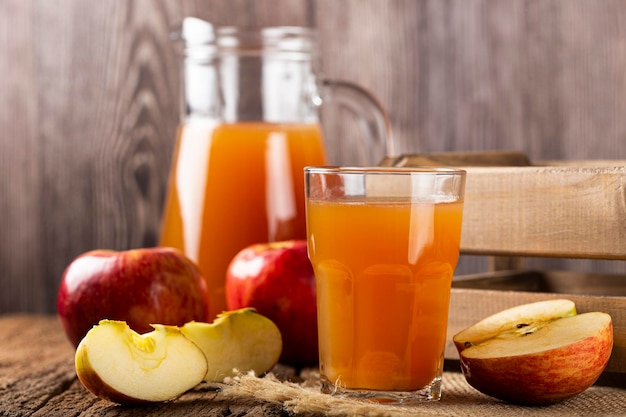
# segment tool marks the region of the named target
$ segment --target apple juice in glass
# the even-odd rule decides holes
[[[317,114],[326,90],[353,107],[371,131],[367,147],[380,158],[386,155],[387,143],[386,116],[373,99],[351,84],[317,79],[314,69],[316,44],[314,30],[303,27],[278,27],[256,28],[216,27],[205,21],[191,17],[184,19],[180,34],[183,50],[183,118],[180,125],[170,173],[159,244],[177,248],[198,265],[208,284],[212,318],[226,309],[225,278],[228,264],[239,251],[252,244],[306,238],[303,167],[327,163],[326,146]]]
[[[441,382],[451,283],[459,255],[465,174],[463,170],[447,169],[354,168],[309,167],[305,169],[307,204],[307,226],[309,255],[316,275],[321,382],[323,392],[330,393],[338,392],[389,403],[408,403],[440,399]]]

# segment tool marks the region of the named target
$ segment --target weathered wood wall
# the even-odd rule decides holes
[[[57,286],[63,269],[76,255],[93,248],[121,249],[155,245],[178,117],[179,62],[168,34],[184,16],[195,15],[218,24],[307,25],[319,29],[324,75],[355,81],[374,93],[390,113],[397,153],[434,151],[511,149],[524,151],[533,159],[626,159],[626,3],[621,1],[545,0],[535,2],[483,0],[279,0],[219,0],[207,1],[143,0],[86,2],[79,0],[2,0],[0,8],[0,312],[21,311],[54,312]],[[619,271],[626,269],[621,261],[605,264],[563,261],[559,266]],[[481,262],[469,259],[460,269],[469,271]]]

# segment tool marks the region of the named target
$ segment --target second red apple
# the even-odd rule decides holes
[[[316,363],[318,359],[316,293],[313,269],[307,254],[307,245],[305,240],[292,240],[283,242],[256,244],[245,248],[234,257],[227,270],[226,285],[227,305],[230,310],[252,307],[275,323],[280,330],[283,338],[283,351],[279,362],[294,365],[304,365]]]

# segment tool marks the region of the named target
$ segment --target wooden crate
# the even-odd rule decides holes
[[[451,340],[455,333],[489,315],[515,305],[552,298],[568,298],[575,302],[579,312],[604,311],[612,316],[614,328],[614,348],[607,372],[626,373],[626,276],[580,274],[566,271],[528,271],[520,270],[500,271],[498,265],[521,265],[516,259],[539,257],[626,260],[626,161],[547,161],[532,163],[522,154],[515,152],[464,153],[460,152],[401,156],[383,160],[381,165],[410,167],[419,166],[455,166],[467,169],[467,178],[461,246],[461,253],[490,256],[497,260],[494,270],[474,276],[455,277],[452,292],[446,358],[459,359]]]

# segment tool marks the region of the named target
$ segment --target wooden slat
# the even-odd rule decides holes
[[[441,152],[434,152],[418,154],[407,154],[394,157],[385,157],[379,165],[386,166],[406,167],[413,166],[471,166],[475,167],[480,166],[530,166],[531,162],[527,155],[521,152],[499,150],[501,151],[485,151],[463,152],[459,151]]]
[[[584,167],[556,166],[532,167],[505,167],[493,168],[467,167],[466,195],[461,246],[463,253],[474,254],[538,256],[574,258],[626,259],[626,200],[623,193],[626,188],[626,164],[619,166]]]

